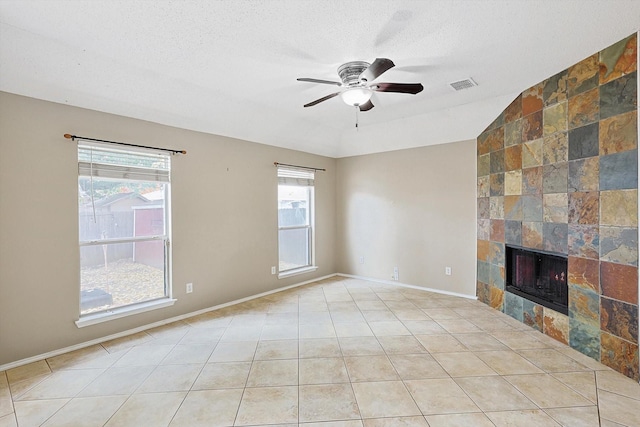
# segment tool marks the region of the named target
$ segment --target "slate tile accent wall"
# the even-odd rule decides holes
[[[613,368],[639,381],[638,328],[638,158],[637,34],[634,34],[522,92],[477,139],[478,254],[477,269],[477,295],[481,301]],[[568,256],[569,312],[567,316],[505,291],[505,244],[560,253]]]

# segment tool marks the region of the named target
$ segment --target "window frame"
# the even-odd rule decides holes
[[[150,149],[129,148],[125,149],[111,147],[104,144],[83,142],[78,144],[78,191],[80,191],[79,181],[83,178],[96,179],[102,181],[125,182],[154,183],[162,182],[164,191],[163,211],[164,233],[145,236],[122,237],[82,240],[78,234],[79,255],[83,247],[131,243],[135,247],[135,243],[163,241],[164,254],[163,283],[163,296],[158,297],[82,314],[81,279],[78,283],[78,319],[74,324],[79,328],[173,305],[176,300],[172,296],[172,284],[171,263],[172,259],[171,238],[171,162],[170,155]],[[111,165],[105,167],[106,172],[104,176],[100,176],[99,167],[94,170],[96,163],[93,159],[93,149],[106,153],[157,156],[167,162],[167,169],[162,171],[164,179],[152,178],[145,179],[145,173],[151,172],[159,168],[139,168],[127,166]],[[80,161],[80,150],[91,149],[92,156],[90,164],[90,172],[87,173],[87,161]],[[118,174],[122,173],[123,177],[113,177],[113,173]],[[78,221],[80,221],[80,206],[78,206]],[[82,264],[78,265],[82,270]]]
[[[301,168],[277,166],[278,185],[277,189],[278,195],[277,199],[278,205],[278,263],[277,270],[279,279],[288,277],[317,270],[315,259],[315,171],[311,171],[307,169]],[[280,207],[280,186],[297,186],[306,188],[308,200],[307,219],[307,224],[301,225],[281,226],[279,213]],[[307,240],[306,255],[308,262],[306,265],[284,270],[280,270],[281,261],[280,256],[281,239],[280,238],[281,231],[292,230],[303,230],[307,229]],[[307,177],[299,179],[294,178],[286,183],[282,182],[280,171],[296,174],[307,175]]]

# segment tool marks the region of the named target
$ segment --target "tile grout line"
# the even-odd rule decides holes
[[[387,310],[391,312],[395,319],[393,322],[398,322],[409,331],[409,335],[388,335],[391,337],[410,337],[418,342],[419,346],[426,352],[414,353],[409,350],[397,354],[422,354],[430,356],[437,365],[444,371],[449,379],[453,381],[474,404],[479,409],[479,413],[486,414],[471,397],[468,392],[457,383],[456,378],[477,377],[481,377],[484,375],[473,375],[462,377],[453,377],[440,363],[417,337],[417,335],[436,336],[440,335],[450,337],[459,342],[466,352],[477,357],[479,353],[495,351],[508,351],[517,355],[543,372],[539,374],[530,373],[510,374],[507,376],[542,375],[546,375],[558,381],[588,401],[590,400],[577,389],[561,380],[556,375],[565,373],[569,374],[574,373],[591,373],[594,377],[596,392],[596,401],[594,405],[558,407],[558,409],[596,406],[600,421],[600,407],[598,394],[600,390],[598,386],[598,370],[584,366],[585,370],[572,370],[550,371],[543,369],[538,365],[520,353],[529,353],[541,350],[568,359],[580,366],[583,366],[579,361],[564,353],[553,345],[540,341],[544,348],[522,348],[516,349],[512,348],[499,339],[495,337],[500,331],[489,332],[462,315],[455,311],[455,307],[442,307],[453,311],[457,314],[458,318],[474,324],[478,329],[478,331],[461,332],[455,334],[445,329],[445,333],[441,334],[416,334],[408,328],[405,322],[412,321],[407,319],[403,320],[395,313],[404,309],[395,305],[395,309],[387,305],[388,300],[382,300],[378,294],[374,291],[378,300],[383,302]],[[385,348],[380,340],[387,335],[377,335],[371,326],[376,320],[369,320],[364,316],[364,312],[374,312],[379,310],[364,310],[365,304],[362,309],[357,303],[357,299],[349,290],[358,288],[350,288],[344,284],[340,287],[350,294],[350,301],[335,301],[354,303],[358,314],[363,317],[365,323],[371,332],[371,336],[380,348],[387,362],[390,363],[397,379],[381,380],[379,381],[398,381],[402,382],[404,388],[411,398],[416,407],[419,407],[415,398],[408,389],[406,382],[411,380],[404,380],[398,370],[399,368],[393,363],[392,358],[397,353],[390,353],[390,348]],[[491,337],[507,347],[507,349],[501,350],[485,349],[473,350],[462,342],[456,339],[456,335],[470,335],[472,334],[481,334]],[[174,419],[184,404],[189,394],[193,389],[194,385],[201,376],[206,366],[210,363],[219,363],[209,361],[219,344],[222,342],[221,339],[231,326],[233,321],[236,317],[242,315],[235,312],[225,313],[222,318],[229,316],[232,318],[223,329],[222,335],[216,341],[207,359],[202,365],[198,373],[189,387],[173,415],[171,421]],[[176,342],[172,343],[172,347],[141,381],[137,386],[115,410],[107,420],[107,424],[136,393],[149,378],[152,375],[162,366],[172,366],[170,365],[161,365],[178,346],[187,333]],[[297,304],[297,317],[298,321],[297,334],[297,365],[298,369],[297,382],[297,395],[298,409],[297,416],[298,424],[301,424],[300,404],[301,378],[300,362],[301,360],[301,341],[300,318],[302,313],[301,308],[300,292],[296,292]],[[151,338],[149,340],[134,344],[130,347],[126,348],[126,351],[111,363],[104,371],[80,390],[63,405],[47,418],[48,421],[59,412],[88,387],[123,357],[130,352],[133,348],[147,344],[153,344],[153,341],[163,340],[161,338],[157,338],[150,333],[144,333]],[[331,315],[332,311],[329,308],[329,304],[326,299],[325,289],[329,289],[335,283],[328,283],[328,287],[321,286],[324,302],[327,306],[327,312],[336,337],[330,339],[335,341],[340,354],[339,358],[345,367],[351,391],[355,397],[354,384],[346,366],[345,356],[343,350],[343,344],[335,330],[335,324]],[[248,373],[244,380],[244,384],[234,419],[234,425],[237,420],[250,376],[252,366],[257,360],[258,349],[261,343],[275,340],[262,339],[266,322],[266,318],[261,324],[261,332],[255,343],[251,359]],[[276,303],[270,299],[266,299],[266,306],[246,307],[246,313],[261,313],[268,317],[271,309]],[[49,373],[45,375],[43,379],[28,388],[23,393],[27,392],[49,378],[57,372],[52,369],[51,358],[45,360]],[[17,421],[17,415],[15,411],[15,402],[13,399],[13,395],[9,386],[7,373],[3,372],[7,381],[13,409],[13,414]],[[546,411],[549,409],[556,409],[556,407],[544,409],[532,402],[541,411],[552,419],[555,419]],[[424,310],[414,304],[418,309],[422,311],[429,321],[432,321],[439,325],[440,323],[435,319],[430,318]],[[607,390],[607,392],[634,400],[638,400],[617,392],[611,392]],[[404,294],[402,300],[407,300],[412,303],[416,302]],[[111,353],[101,342],[102,349],[109,354],[114,354],[118,352]],[[282,304],[290,304],[286,298],[292,297],[288,294]],[[189,324],[189,332],[198,329]],[[377,418],[395,418],[393,416],[383,416]],[[504,410],[502,411],[488,411],[491,412],[510,412],[510,410]],[[499,377],[506,381],[505,376],[498,374]],[[360,422],[364,420],[360,412],[359,416]],[[528,336],[528,339],[532,339],[537,341],[534,336]],[[387,288],[381,288],[379,292],[385,292]],[[151,393],[163,393],[163,391],[152,391]],[[356,403],[359,413],[360,409],[356,398]],[[374,380],[367,380],[363,383],[370,382],[374,382]],[[273,311],[274,315],[280,313],[279,311]],[[521,333],[521,331],[514,330],[513,333]],[[422,417],[426,420],[426,416],[422,413]],[[233,343],[238,341],[228,341],[228,343]],[[402,301],[393,299],[388,301]],[[338,322],[350,324],[351,322]],[[515,388],[511,383],[507,381],[511,386]],[[388,320],[377,320],[382,322]],[[515,390],[522,394],[517,388]],[[554,350],[552,353],[547,350]],[[289,313],[284,310],[284,314]],[[351,337],[342,337],[346,339]],[[317,355],[312,358],[318,358]],[[523,396],[529,400],[529,397]],[[483,363],[487,364],[483,359]],[[335,312],[340,310],[336,309]]]
[[[329,303],[326,299],[326,295],[323,290],[324,299],[328,309],[329,317],[331,321],[334,332],[336,335],[336,342],[337,342],[341,357],[340,358],[344,366],[347,377],[349,381],[349,387],[353,396],[356,406],[358,410],[358,414],[360,422],[364,425],[364,420],[357,398],[351,377],[346,362],[345,357],[340,340],[335,329],[335,324],[331,315],[331,311],[329,307]]]
[[[8,375],[5,371],[0,372],[3,376],[4,376],[8,392],[11,405],[12,411],[11,413],[6,415],[14,414],[13,415],[17,426],[17,415],[15,405],[15,401],[14,401],[12,392],[9,384]]]

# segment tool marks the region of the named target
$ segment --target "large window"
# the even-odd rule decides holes
[[[279,274],[293,273],[310,268],[314,265],[313,243],[314,185],[314,171],[278,167],[278,218]]]
[[[98,145],[78,145],[78,195],[79,217],[80,273],[80,312],[81,316],[168,298],[170,293],[169,278],[169,230],[170,156],[148,151],[124,151]]]

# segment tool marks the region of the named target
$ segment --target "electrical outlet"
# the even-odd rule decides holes
[[[364,257],[362,256],[359,257],[359,262],[360,264],[364,264]]]
[[[271,268],[271,274],[274,275],[276,274],[276,268],[277,267],[273,266]]]
[[[451,267],[445,267],[445,274],[449,276],[453,274],[452,273]]]
[[[193,291],[193,283],[187,283],[186,286],[186,293],[192,293]]]
[[[396,266],[393,271],[393,280],[399,280],[399,268]]]

